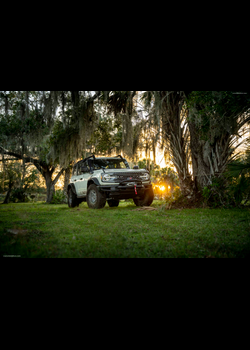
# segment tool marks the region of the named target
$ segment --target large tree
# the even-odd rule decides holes
[[[196,187],[199,189],[211,184],[213,177],[220,177],[223,173],[231,160],[237,156],[236,150],[244,141],[243,137],[246,131],[246,126],[250,121],[250,96],[249,92],[219,91],[194,91],[188,95],[188,123],[190,135],[190,144],[192,156],[193,175]]]
[[[234,156],[240,140],[244,133],[243,127],[249,122],[250,118],[249,111],[250,103],[249,92],[217,91],[146,91],[143,96],[146,105],[150,105],[154,115],[158,115],[160,131],[166,147],[177,170],[180,182],[180,186],[183,194],[193,196],[200,190],[211,183],[213,177],[221,176],[227,165]],[[192,170],[190,173],[190,166],[192,163]]]
[[[193,182],[191,177],[189,164],[190,162],[189,131],[187,123],[187,110],[185,104],[185,99],[186,99],[184,91],[146,91],[142,96],[142,101],[144,102],[144,106],[148,109],[148,114],[152,120],[151,129],[152,127],[159,132],[155,132],[155,141],[161,140],[166,152],[169,154],[171,160],[177,171],[181,190],[184,195],[193,195]]]
[[[52,199],[56,183],[64,170],[62,167],[54,179],[53,177],[56,169],[56,164],[51,161],[48,156],[47,140],[54,125],[58,103],[58,92],[54,91],[1,91],[0,96],[0,127],[0,154],[11,156],[16,160],[22,160],[23,166],[23,179],[25,175],[25,163],[32,163],[39,171],[45,180],[47,191],[47,202],[49,203]]]

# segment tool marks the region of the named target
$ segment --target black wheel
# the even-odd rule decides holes
[[[71,188],[70,188],[68,192],[68,206],[71,208],[73,208],[79,205],[79,203],[77,197],[74,192],[73,192]]]
[[[113,200],[108,200],[108,203],[109,207],[118,207],[119,205],[119,200],[115,200],[111,199]]]
[[[92,184],[88,187],[87,194],[87,203],[89,208],[94,209],[100,209],[104,207],[106,203],[106,196],[100,192],[98,190],[96,186],[97,185]]]
[[[134,202],[136,206],[150,206],[152,203],[154,199],[154,193],[152,188],[148,189],[150,190],[145,191],[144,195],[141,198],[137,199],[133,199]]]

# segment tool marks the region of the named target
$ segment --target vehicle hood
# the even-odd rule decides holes
[[[103,172],[110,174],[120,173],[124,174],[128,173],[129,174],[148,173],[148,171],[144,169],[105,169]]]

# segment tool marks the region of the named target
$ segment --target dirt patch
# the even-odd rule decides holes
[[[26,235],[28,232],[28,230],[16,229],[8,229],[7,232],[15,235]]]
[[[134,211],[151,211],[158,210],[156,208],[145,206],[146,207],[141,207],[131,210]]]

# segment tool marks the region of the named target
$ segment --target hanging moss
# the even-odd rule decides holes
[[[64,121],[57,121],[53,129],[53,131],[50,137],[50,151],[49,156],[52,162],[58,161],[61,167],[67,167],[70,162],[86,155],[87,149],[87,144],[93,132],[95,124],[97,123],[98,118],[95,113],[93,101],[88,101],[84,98],[84,94],[82,94],[78,91],[71,91],[71,113],[67,114],[68,119],[67,124],[65,121],[66,113],[64,113]]]

